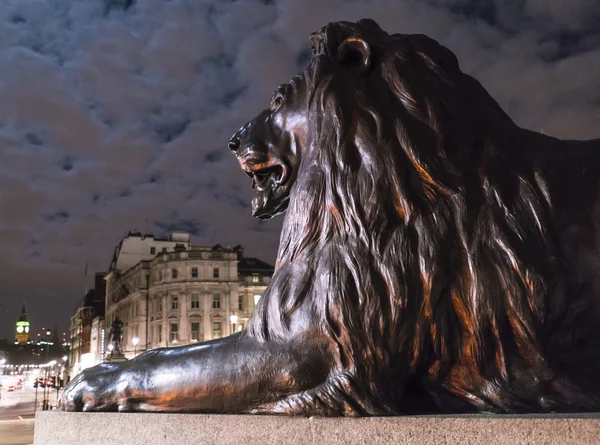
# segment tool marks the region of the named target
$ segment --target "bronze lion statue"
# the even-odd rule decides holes
[[[84,371],[72,381],[62,396],[62,409],[83,410],[261,413],[337,416],[395,415],[412,413],[592,411],[600,408],[600,141],[563,141],[517,127],[476,80],[461,72],[454,53],[424,35],[387,34],[372,20],[331,23],[311,35],[312,59],[303,73],[277,88],[268,107],[231,137],[229,147],[254,184],[253,215],[268,219],[286,211],[275,274],[244,332],[203,344],[154,350],[122,364],[104,364]]]

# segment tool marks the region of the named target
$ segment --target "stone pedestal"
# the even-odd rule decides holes
[[[53,411],[37,412],[34,445],[235,445],[241,444],[248,445],[361,444],[428,445],[440,444],[457,445],[465,444],[500,445],[596,445],[600,443],[600,414],[583,415],[523,416],[448,416],[367,418],[358,419],[338,418],[303,418],[243,415],[144,414],[138,413],[68,413]]]
[[[116,353],[112,354],[108,354],[105,359],[105,362],[110,363],[117,363],[127,361],[127,359],[123,354],[119,353]]]

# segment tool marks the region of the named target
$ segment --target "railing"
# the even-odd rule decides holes
[[[175,260],[198,259],[206,259],[234,261],[237,260],[237,254],[233,252],[206,251],[200,250],[191,250],[185,251],[159,254],[153,261],[160,262],[166,262]]]

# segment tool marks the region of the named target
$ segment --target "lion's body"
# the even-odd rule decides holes
[[[269,107],[241,128],[229,141],[229,147],[254,183],[253,214],[259,218],[272,217],[286,211],[275,273],[244,332],[209,342],[146,352],[132,361],[88,368],[73,380],[63,394],[64,409],[212,412],[249,412],[315,415],[389,415],[406,413],[488,411],[507,412],[586,411],[600,408],[600,140],[584,142],[564,141],[524,130],[515,125],[477,81],[461,72],[454,54],[423,35],[388,35],[370,20],[332,23],[312,35],[313,56],[307,70],[276,90]]]
[[[518,128],[475,80],[461,73],[448,50],[421,36],[364,35],[371,45],[379,46],[381,66],[366,79],[352,77],[316,56],[305,74],[313,102],[308,105],[308,121],[317,122],[292,191],[281,237],[277,269],[268,290],[247,328],[250,335],[265,339],[292,337],[310,325],[321,326],[332,340],[337,369],[325,385],[278,403],[281,410],[338,414],[388,414],[436,410],[448,412],[477,410],[514,411],[574,410],[600,408],[600,310],[600,141],[562,141]],[[324,53],[337,30],[329,29],[321,36]]]

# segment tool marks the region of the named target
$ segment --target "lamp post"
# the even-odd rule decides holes
[[[232,334],[236,332],[235,330],[237,322],[238,322],[238,316],[234,313],[230,316],[230,320],[232,324]]]
[[[134,346],[134,359],[137,355],[137,347],[139,343],[139,338],[137,337],[133,337],[132,340],[132,342]]]
[[[145,314],[146,318],[145,329],[145,345],[144,350],[148,352],[149,346],[149,294],[150,272],[150,267],[147,274],[146,275],[146,291],[145,295],[146,299],[146,307]]]
[[[44,372],[45,378],[45,382],[43,390],[43,395],[42,410],[44,411],[49,409],[49,401],[50,389],[48,386],[48,382],[49,372],[48,368],[49,364],[49,354],[50,338],[53,332],[49,329],[45,330],[46,338],[46,359],[45,374]]]
[[[59,391],[61,387],[62,386],[60,382],[61,382],[63,375],[66,378],[65,372],[66,374],[67,362],[68,358],[66,355],[62,357],[62,365],[59,372],[61,373],[61,375],[57,375],[57,387],[56,385],[57,393],[57,404],[58,406],[59,398]]]

